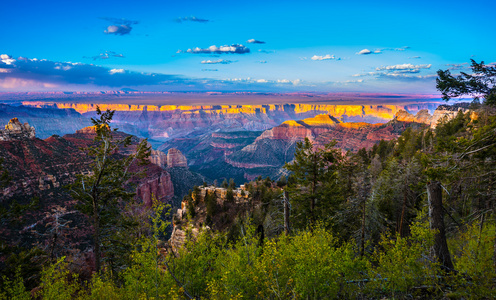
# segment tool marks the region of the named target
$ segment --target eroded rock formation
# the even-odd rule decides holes
[[[179,167],[186,167],[188,166],[186,157],[181,153],[181,151],[175,148],[171,148],[168,150],[167,157],[167,166],[168,168]]]
[[[395,119],[402,122],[413,122],[420,123],[428,125],[434,129],[441,120],[448,120],[452,119],[457,115],[459,111],[466,113],[470,110],[468,109],[469,103],[460,103],[453,105],[439,105],[436,109],[431,116],[426,109],[418,111],[416,115],[411,114],[405,110],[401,110],[395,114]]]
[[[423,108],[434,109],[437,104],[391,105],[338,105],[316,104],[278,104],[256,105],[198,105],[194,106],[164,105],[92,104],[72,103],[25,102],[24,104],[39,107],[56,107],[62,109],[70,109],[80,113],[87,117],[94,117],[97,105],[103,110],[107,109],[116,110],[113,121],[120,130],[141,137],[151,139],[151,143],[161,143],[173,138],[183,138],[189,135],[196,136],[218,131],[263,131],[279,125],[285,121],[312,118],[318,115],[329,115],[343,122],[356,122],[383,123],[392,119],[398,111],[403,110],[414,113]]]
[[[160,202],[165,203],[170,202],[174,195],[174,188],[172,183],[170,174],[167,171],[163,170],[153,178],[146,180],[137,187],[136,194],[138,198],[142,199],[146,206],[151,207],[153,203],[153,197]]]
[[[5,127],[5,129],[0,131],[0,141],[11,141],[16,140],[31,139],[35,138],[35,128],[31,126],[27,123],[22,124],[17,118],[12,118]]]

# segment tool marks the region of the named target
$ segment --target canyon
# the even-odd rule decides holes
[[[284,163],[292,161],[297,143],[309,139],[317,147],[322,147],[333,140],[342,151],[356,151],[362,148],[369,148],[383,140],[395,140],[406,128],[435,127],[440,120],[453,118],[459,111],[467,112],[467,105],[449,106],[442,105],[433,110],[429,105],[401,106],[380,105],[374,106],[357,106],[287,104],[283,105],[243,105],[188,107],[138,107],[134,111],[132,106],[102,106],[102,109],[122,109],[115,112],[115,121],[111,125],[141,133],[132,137],[132,145],[116,154],[123,157],[131,153],[143,138],[165,130],[168,136],[162,140],[156,139],[149,144],[154,145],[145,177],[133,179],[137,199],[146,206],[150,206],[154,198],[175,208],[180,207],[182,198],[193,186],[233,178],[238,185],[260,176],[276,179],[288,173],[283,169]],[[4,104],[0,115],[4,118],[18,112],[21,117],[8,119],[5,129],[0,130],[0,156],[3,160],[2,165],[12,176],[10,183],[0,189],[0,205],[7,207],[16,203],[25,204],[37,198],[38,210],[23,215],[20,220],[24,225],[1,230],[1,235],[14,244],[20,244],[37,239],[36,235],[43,234],[53,218],[47,217],[56,213],[79,226],[74,232],[81,240],[88,240],[89,224],[82,214],[73,209],[75,204],[63,187],[73,182],[77,174],[90,174],[92,160],[81,149],[94,143],[95,131],[93,127],[87,126],[96,106],[56,106],[39,103],[35,105],[10,106]],[[55,134],[43,139],[37,137],[39,133],[46,134],[51,132],[50,126],[55,126],[58,133],[67,132],[62,135]],[[120,140],[130,136],[129,132],[115,131],[114,140]],[[24,121],[22,114],[39,123],[35,125]],[[219,198],[224,197],[221,190],[215,190]],[[175,234],[180,238],[180,231],[178,226]],[[228,204],[225,213],[230,213]]]
[[[103,110],[115,110],[114,123],[120,130],[143,138],[149,138],[151,144],[157,147],[170,139],[189,136],[195,136],[218,131],[226,132],[239,131],[263,131],[279,125],[287,120],[297,120],[314,117],[323,114],[331,115],[343,122],[354,122],[383,123],[389,121],[401,110],[415,113],[422,109],[433,111],[436,107],[437,103],[425,103],[401,105],[339,105],[317,104],[278,104],[256,105],[143,105],[104,103],[98,104],[31,101],[23,101],[21,106],[42,109],[46,108],[73,111],[87,118],[95,117],[96,106]]]
[[[153,147],[151,161],[164,168],[169,164],[175,164],[179,167],[188,167],[193,171],[199,173],[209,181],[233,178],[239,183],[260,176],[278,177],[283,173],[282,166],[292,158],[297,143],[307,137],[319,147],[335,139],[338,147],[345,151],[356,151],[361,148],[371,147],[382,139],[387,140],[396,138],[410,124],[426,124],[432,127],[445,115],[452,117],[457,113],[448,109],[436,109],[438,103],[433,102],[375,105],[355,105],[299,103],[278,104],[230,105],[174,105],[103,103],[88,103],[37,101],[23,101],[21,105],[9,110],[27,111],[32,110],[32,114],[38,114],[42,111],[65,113],[67,122],[74,120],[74,124],[96,116],[95,108],[115,110],[113,125],[123,132],[134,135],[138,138],[146,138]],[[37,135],[48,122],[48,119],[39,118],[39,121],[34,119]],[[182,152],[181,156],[175,155],[174,150],[170,153],[171,161],[166,153],[173,148]]]
[[[36,138],[34,128],[27,123],[22,124],[20,119],[14,118],[5,126],[5,130],[0,130],[0,142],[1,174],[6,170],[11,178],[0,186],[0,206],[3,218],[4,209],[18,207],[32,203],[37,209],[25,212],[17,218],[16,224],[0,229],[3,240],[12,245],[20,245],[27,244],[34,240],[44,242],[43,238],[54,220],[54,215],[67,221],[74,238],[72,242],[84,241],[81,250],[88,246],[90,226],[86,217],[75,209],[76,202],[72,198],[65,187],[74,182],[78,175],[90,175],[93,170],[93,160],[83,149],[94,144],[95,131],[93,127],[85,127],[73,133],[62,136],[53,135],[45,139]],[[151,207],[153,199],[175,206],[179,204],[182,195],[175,192],[174,185],[190,184],[175,181],[182,181],[181,176],[192,176],[187,167],[187,161],[178,149],[170,149],[171,156],[155,149],[148,165],[132,165],[130,170],[134,172],[143,171],[143,176],[133,177],[127,188],[136,193],[137,203],[143,203],[145,207]],[[121,148],[118,152],[113,154],[116,158],[123,158],[133,152],[141,139],[132,136],[132,144],[126,148]],[[130,135],[119,131],[113,133],[114,141],[122,140]],[[198,185],[202,178],[195,178]],[[184,193],[185,187],[178,191]]]

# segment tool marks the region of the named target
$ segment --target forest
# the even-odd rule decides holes
[[[236,213],[228,227],[216,228],[215,219],[223,210],[209,194],[201,198],[196,187],[183,201],[187,207],[183,222],[192,224],[201,208],[205,208],[206,220],[197,228],[198,233],[188,232],[183,248],[173,249],[167,245],[171,227],[177,222],[174,212],[163,203],[155,202],[152,208],[146,209],[133,202],[133,194],[126,189],[129,179],[134,176],[132,165],[145,163],[150,150],[145,143],[139,145],[136,154],[124,157],[114,155],[116,148],[128,146],[129,140],[112,141],[112,111],[98,111],[99,118],[93,120],[97,133],[95,145],[86,150],[94,160],[92,174],[81,175],[67,189],[77,203],[77,209],[87,216],[92,226],[93,256],[87,258],[87,266],[78,265],[72,251],[63,247],[34,247],[30,249],[8,248],[2,244],[2,253],[9,253],[8,259],[2,263],[0,293],[2,299],[312,299],[357,298],[363,299],[406,298],[430,299],[434,298],[477,299],[493,298],[496,293],[496,99],[496,67],[472,61],[472,74],[451,75],[449,71],[438,70],[437,87],[446,100],[465,95],[474,97],[469,110],[462,110],[452,119],[442,119],[434,129],[428,126],[407,127],[397,140],[383,141],[371,148],[344,153],[332,143],[317,149],[308,139],[298,144],[294,159],[285,165],[285,173],[275,180],[259,178],[245,184],[248,208]],[[15,206],[1,211],[2,227],[15,220],[15,215],[32,208]],[[225,182],[227,207],[234,207],[232,191],[236,184]],[[62,221],[53,228],[59,238],[53,243],[63,243],[66,233]],[[9,180],[8,170],[0,169],[2,185]]]

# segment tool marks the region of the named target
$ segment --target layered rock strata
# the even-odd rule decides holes
[[[186,167],[188,166],[186,157],[181,153],[181,151],[175,148],[171,148],[168,150],[167,157],[167,166],[168,168],[179,167]]]
[[[15,140],[32,139],[36,136],[35,132],[35,128],[31,126],[27,123],[22,124],[17,118],[14,118],[9,121],[4,130],[0,130],[0,141],[10,141]]]

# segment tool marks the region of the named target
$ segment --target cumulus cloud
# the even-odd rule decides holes
[[[363,49],[355,54],[359,55],[363,55],[376,54],[381,54],[383,49],[377,49],[373,51],[372,51],[368,49]]]
[[[260,44],[264,44],[267,42],[257,40],[255,39],[251,39],[247,40],[247,43]]]
[[[247,78],[232,78],[224,79],[225,82],[229,82],[246,83],[251,84],[256,83],[265,84],[286,85],[298,85],[302,83],[302,80],[300,79],[291,80],[285,79],[270,80],[264,79],[254,79],[249,77]]]
[[[194,16],[189,16],[191,17],[180,17],[175,19],[175,22],[179,23],[191,21],[190,22],[206,23],[210,21],[206,19],[204,19],[198,18]]]
[[[388,66],[384,66],[376,68],[377,71],[386,70],[413,70],[426,69],[430,69],[432,65],[430,64],[425,64],[415,65],[407,63],[403,64],[401,64]]]
[[[109,59],[115,57],[119,58],[123,58],[125,57],[123,54],[117,53],[113,51],[106,51],[104,52],[99,54],[99,55],[88,57],[82,57],[85,58],[89,58],[95,60],[100,60],[98,59],[104,60]]]
[[[384,52],[382,51],[406,51],[404,50],[411,48],[408,46],[402,46],[404,47],[394,48],[382,48],[372,51],[368,49],[363,49],[355,54],[359,55],[363,55],[376,54],[380,54]]]
[[[0,60],[3,64],[7,65],[11,65],[14,61],[15,63],[15,59],[14,59],[9,55],[5,54],[1,54],[0,56]]]
[[[104,32],[107,34],[124,35],[128,34],[131,32],[132,28],[131,26],[125,25],[111,25],[107,27],[107,28]]]
[[[401,64],[386,66],[376,67],[375,71],[351,75],[354,77],[361,77],[370,76],[374,77],[378,79],[396,79],[409,80],[431,79],[434,74],[422,75],[412,75],[421,73],[424,70],[428,70],[433,66],[430,64],[421,64],[417,65],[406,63],[405,64]]]
[[[185,53],[202,54],[212,54],[210,53],[219,54],[243,54],[250,53],[250,49],[240,44],[233,44],[230,46],[226,45],[218,47],[214,45],[211,46],[207,48],[200,48],[198,47],[184,51],[179,50],[178,53],[187,52]]]
[[[58,62],[42,59],[41,60],[35,59],[22,58],[14,59],[10,57],[2,56],[1,58],[0,69],[10,68],[8,72],[0,72],[0,78],[3,88],[23,88],[31,86],[45,88],[77,84],[113,87],[149,85],[159,85],[171,83],[184,84],[199,84],[192,80],[188,80],[178,76],[153,73],[133,72],[122,69],[113,69],[89,64],[65,62]],[[3,61],[7,60],[10,64],[8,65]]]
[[[400,80],[407,81],[429,80],[434,80],[437,76],[436,74],[422,75],[412,75],[397,73],[384,73],[379,75],[379,76],[383,78]]]
[[[117,74],[115,73],[124,74],[125,72],[125,70],[123,69],[113,69],[109,70],[109,73],[112,74]]]
[[[365,73],[361,73],[352,75],[354,77],[358,77],[373,76],[381,74],[380,72],[369,72]]]
[[[266,62],[268,61],[262,60],[260,61],[259,62],[259,63],[264,64],[268,63]]]
[[[235,61],[220,59],[216,60],[204,60],[200,62],[203,64],[230,64],[235,62]]]
[[[328,54],[324,56],[321,56],[315,55],[310,58],[315,61],[330,60],[341,60],[340,58],[336,58],[334,55],[330,55]]]
[[[122,18],[115,18],[103,17],[99,19],[102,19],[108,21],[111,23],[104,32],[107,34],[121,35],[125,35],[130,33],[133,27],[131,25],[139,24],[139,21],[135,21]]]
[[[360,51],[355,54],[361,55],[365,55],[372,54],[372,53],[373,52],[368,49],[364,49]]]

